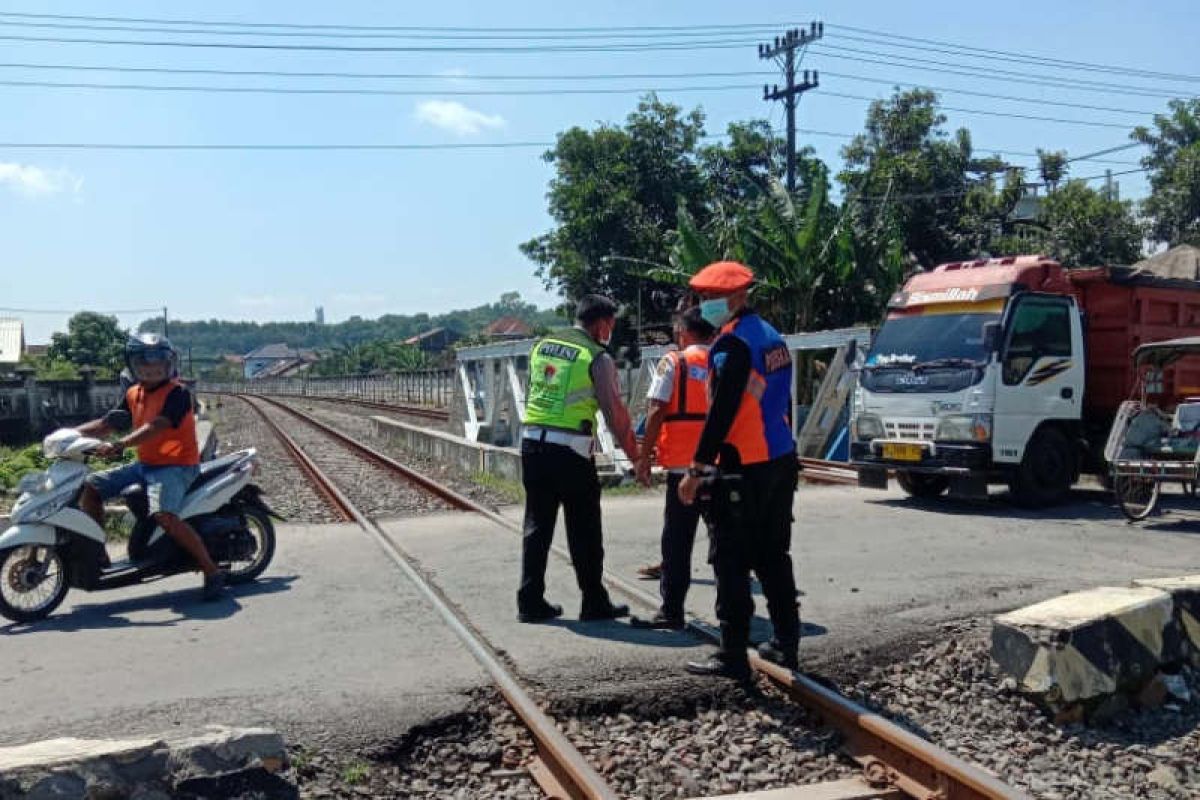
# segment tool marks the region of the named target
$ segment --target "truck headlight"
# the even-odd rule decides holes
[[[976,415],[954,415],[945,417],[940,420],[934,438],[939,441],[966,442],[989,442],[992,434],[992,414],[978,414]]]
[[[876,415],[870,414],[860,414],[854,418],[853,431],[854,437],[856,441],[868,441],[885,437],[885,432],[882,419]]]

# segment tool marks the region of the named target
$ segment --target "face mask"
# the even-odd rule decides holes
[[[700,303],[699,307],[702,318],[710,324],[718,328],[724,325],[732,316],[728,306],[728,298],[715,298],[717,299],[705,300]]]

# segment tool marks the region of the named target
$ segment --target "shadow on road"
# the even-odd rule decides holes
[[[947,497],[925,500],[910,497],[900,498],[884,498],[866,501],[874,505],[884,507],[918,509],[945,514],[968,516],[1036,520],[1067,520],[1122,521],[1124,517],[1116,506],[1111,492],[1099,489],[1076,489],[1071,492],[1066,503],[1048,508],[1032,509],[1019,507],[1012,502],[1007,492],[976,500]]]
[[[216,602],[206,603],[201,601],[198,588],[192,587],[105,603],[101,602],[77,605],[68,613],[56,615],[42,621],[26,624],[15,623],[0,628],[0,635],[19,635],[47,632],[71,632],[88,629],[123,628],[153,628],[170,627],[182,622],[227,619],[243,608],[240,601],[259,595],[289,591],[297,575],[264,578],[252,583],[230,587],[226,598]],[[173,612],[176,616],[168,619],[135,620],[123,615],[139,612],[165,610]]]

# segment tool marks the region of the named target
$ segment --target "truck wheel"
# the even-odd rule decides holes
[[[1075,474],[1075,466],[1070,443],[1062,433],[1051,427],[1036,433],[1027,446],[1022,461],[1010,482],[1010,488],[1014,501],[1021,506],[1034,508],[1050,506],[1062,501],[1072,485]]]
[[[949,485],[949,480],[946,476],[898,471],[896,475],[897,481],[903,490],[912,497],[923,499],[930,499],[938,497],[946,491]]]

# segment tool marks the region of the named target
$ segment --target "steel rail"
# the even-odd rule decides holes
[[[251,395],[261,397],[281,397],[342,403],[401,414],[426,418],[445,422],[449,420],[449,410],[391,403],[336,396],[311,395],[275,392],[270,395]]]
[[[917,800],[1029,800],[1029,796],[970,763],[904,729],[895,723],[810,678],[767,661],[751,650],[749,656],[752,668],[797,702],[845,737],[847,754],[863,768],[863,777],[872,785],[881,789],[894,788]],[[603,573],[605,583],[648,609],[657,610],[660,599],[606,568]],[[464,503],[461,507],[483,515],[515,535],[523,535],[521,524],[504,517],[468,498],[458,495]],[[720,630],[692,614],[687,624],[688,629],[703,639],[720,644]],[[357,441],[353,446],[362,452],[372,453],[384,463],[408,469]],[[325,430],[329,427],[279,403],[273,403]],[[565,561],[570,562],[570,553],[559,545],[552,545],[552,551]],[[812,459],[801,459],[823,467],[842,463]],[[334,431],[338,439],[345,435]]]
[[[484,668],[503,696],[529,730],[537,746],[540,762],[531,766],[531,774],[550,798],[562,797],[581,800],[617,800],[618,796],[540,708],[487,642],[477,635],[437,588],[431,585],[414,565],[412,557],[374,520],[362,513],[329,478],[308,457],[294,440],[254,400],[241,396],[259,414],[289,451],[312,468],[312,474],[323,483],[339,508],[344,508],[358,525],[373,538],[389,558],[411,581],[460,639],[472,655]]]

